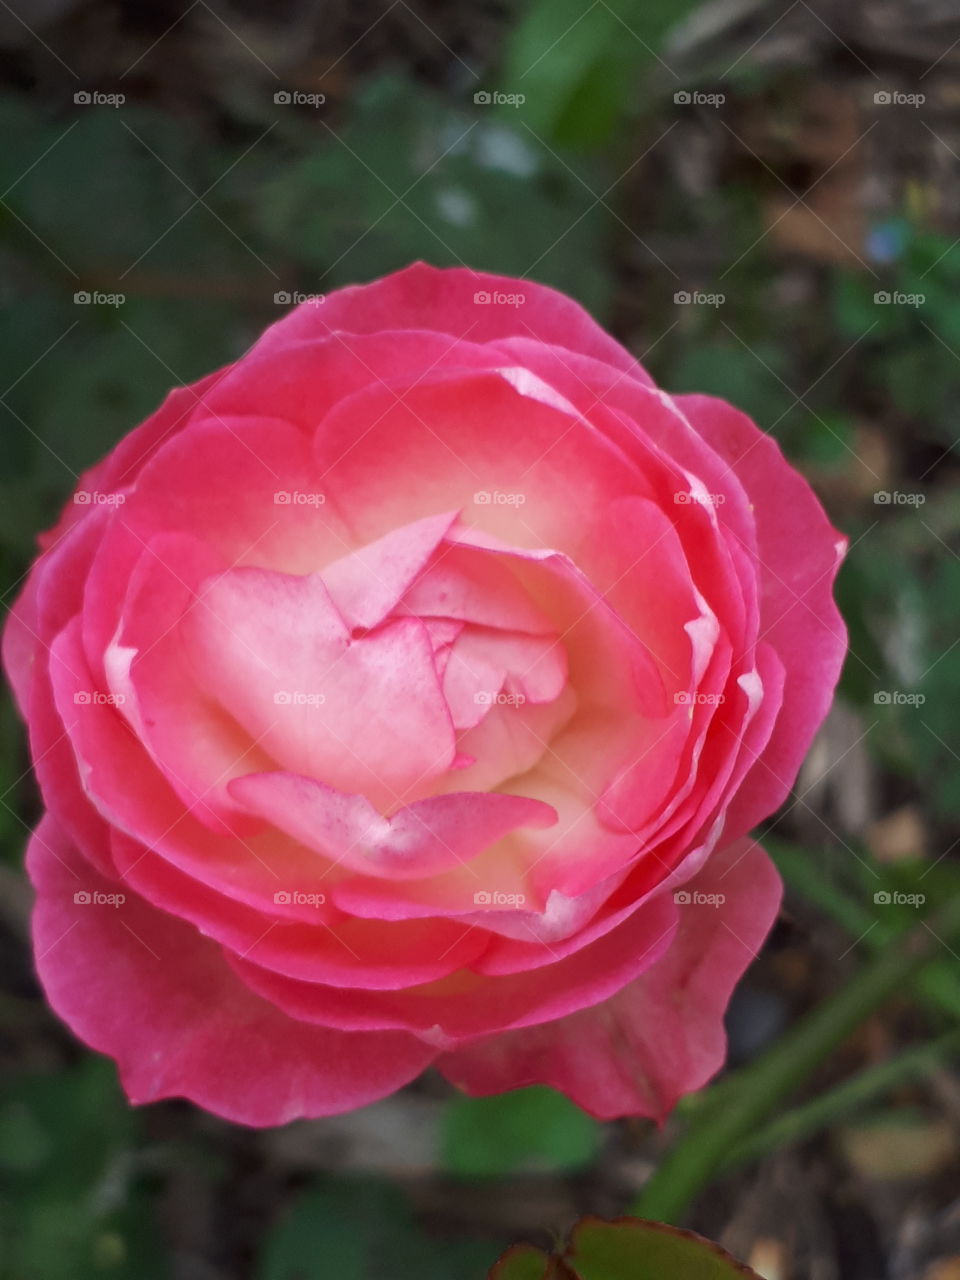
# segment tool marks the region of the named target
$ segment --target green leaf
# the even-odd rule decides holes
[[[718,1246],[693,1233],[659,1223],[633,1218],[622,1218],[610,1221],[588,1216],[573,1228],[569,1246],[549,1258],[539,1250],[521,1246],[509,1251],[490,1272],[489,1280],[668,1280],[734,1280],[749,1277],[759,1280],[755,1272],[738,1262]]]
[[[509,45],[502,74],[502,91],[525,94],[524,120],[535,133],[553,136],[560,121],[585,78],[612,45],[618,24],[615,15],[604,5],[598,4],[586,9],[580,0],[534,0],[517,26]]]
[[[548,1280],[547,1269],[551,1260],[540,1250],[528,1245],[520,1245],[512,1248],[499,1260],[490,1273],[489,1280]]]
[[[608,140],[623,109],[631,105],[631,88],[638,98],[643,89],[645,74],[657,66],[666,35],[694,6],[697,0],[607,0],[587,8],[580,0],[533,0],[516,28],[508,48],[498,89],[507,93],[522,93],[526,99],[522,109],[524,122],[535,133],[560,143],[595,146]]]
[[[599,1148],[602,1137],[601,1127],[563,1095],[545,1086],[537,1086],[494,1097],[478,1098],[458,1097],[452,1100],[445,1113],[442,1139],[445,1165],[450,1172],[464,1177],[497,1176],[532,1163],[551,1168],[573,1168],[590,1163]]]
[[[666,1277],[681,1277],[685,1280],[733,1280],[737,1277],[757,1277],[755,1272],[735,1260],[718,1246],[695,1234],[662,1224],[626,1218],[609,1222],[587,1217],[575,1228],[571,1246],[563,1260],[579,1280],[662,1280]]]

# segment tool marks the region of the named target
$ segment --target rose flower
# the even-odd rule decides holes
[[[46,812],[30,843],[36,964],[50,1004],[86,1044],[113,1057],[134,1103],[179,1095],[236,1122],[262,1126],[353,1109],[398,1089],[432,1063],[461,1088],[480,1095],[544,1081],[598,1116],[662,1115],[722,1066],[724,1007],[778,913],[780,880],[748,832],[783,802],[832,697],[846,643],[830,590],[845,543],[773,440],[729,404],[698,395],[670,396],[573,301],[531,282],[418,265],[368,285],[346,288],[292,310],[232,366],[179,390],[84,477],[32,569],[4,632],[5,661],[24,717]]]

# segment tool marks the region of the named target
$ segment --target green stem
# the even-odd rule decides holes
[[[791,1093],[841,1042],[894,993],[904,989],[929,960],[940,938],[954,936],[960,927],[960,902],[955,902],[943,912],[932,917],[930,927],[922,923],[866,962],[846,985],[810,1013],[760,1059],[737,1072],[723,1086],[724,1107],[706,1107],[659,1166],[629,1211],[637,1216],[674,1223],[727,1159],[730,1152],[761,1124],[783,1097]]]
[[[722,1163],[721,1168],[744,1164],[762,1157],[771,1151],[805,1140],[831,1124],[836,1117],[848,1115],[900,1084],[928,1071],[960,1048],[960,1030],[954,1030],[934,1041],[918,1046],[864,1071],[827,1092],[773,1120],[756,1133],[746,1137],[733,1148]]]

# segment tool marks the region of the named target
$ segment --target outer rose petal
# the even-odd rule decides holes
[[[390,990],[437,980],[474,961],[489,945],[489,938],[481,928],[466,932],[457,920],[419,920],[384,923],[351,918],[328,907],[314,906],[315,922],[280,917],[227,897],[194,879],[148,849],[115,831],[111,840],[116,850],[115,862],[123,881],[160,910],[189,922],[230,951],[255,959],[257,964],[289,976],[340,986]]]
[[[276,350],[293,343],[338,334],[374,333],[399,328],[437,332],[481,344],[515,335],[529,337],[597,358],[636,379],[653,385],[640,364],[599,326],[587,312],[569,297],[529,280],[518,280],[462,268],[438,269],[418,261],[407,268],[366,285],[343,288],[328,296],[321,305],[303,304],[266,331],[253,350],[255,354]],[[521,284],[525,302],[516,307],[482,305],[475,301],[475,293],[517,293]]]
[[[29,724],[30,716],[29,707],[36,662],[42,666],[46,657],[45,650],[51,639],[81,607],[84,578],[93,555],[101,539],[108,517],[107,507],[97,506],[87,521],[64,529],[35,563],[20,594],[11,607],[3,633],[3,661],[21,713]]]
[[[46,817],[37,829],[28,854],[28,866],[38,897],[32,922],[39,976],[51,1005],[86,1044],[115,1058],[127,1093],[135,1104],[176,1096],[185,1097],[230,1121],[256,1126],[278,1125],[300,1117],[336,1114],[381,1098],[410,1081],[429,1064],[435,1053],[415,1038],[401,1033],[368,1034],[339,1032],[294,1021],[246,988],[229,968],[218,946],[128,891],[121,906],[74,901],[76,892],[124,893],[126,887],[96,876],[67,843],[53,821]]]
[[[832,527],[808,483],[784,458],[778,445],[745,415],[723,401],[702,395],[677,396],[676,403],[701,435],[729,465],[754,504],[758,543],[758,571],[761,584],[761,635],[776,651],[786,670],[782,705],[768,744],[731,803],[726,830],[731,835],[741,835],[772,812],[785,800],[815,733],[830,705],[847,648],[846,628],[832,596],[832,585],[846,549],[846,539]]]
[[[781,880],[761,847],[742,840],[714,854],[699,875],[686,886],[690,892],[726,895],[722,907],[691,903],[680,908],[680,928],[669,949],[651,968],[605,1003],[545,1025],[492,1037],[477,1045],[442,1056],[437,1065],[450,1080],[473,1095],[488,1095],[541,1082],[556,1087],[600,1120],[640,1114],[663,1120],[681,1095],[700,1089],[722,1066],[727,1046],[722,1017],[735,985],[759,949],[780,908]]]
[[[592,1007],[620,990],[655,963],[671,947],[678,924],[678,909],[668,895],[660,894],[643,903],[617,927],[599,935],[580,951],[571,951],[553,965],[487,978],[463,972],[440,982],[401,991],[344,992],[333,987],[296,981],[264,970],[249,958],[230,958],[245,983],[297,1018],[352,1030],[406,1029],[438,1047],[449,1049],[510,1029],[527,1028],[565,1016],[572,1010]]]

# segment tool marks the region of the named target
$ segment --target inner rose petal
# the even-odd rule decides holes
[[[360,637],[353,636],[336,609],[319,573],[298,577],[256,569],[233,569],[208,581],[201,592],[203,605],[184,616],[180,631],[198,679],[282,768],[318,779],[347,794],[363,794],[383,812],[398,807],[410,791],[451,768],[456,754],[454,731],[438,679],[429,634],[420,621],[410,617],[391,620]]]
[[[250,809],[333,862],[351,870],[384,878],[402,880],[429,876],[466,863],[503,836],[521,826],[546,827],[556,822],[556,812],[548,805],[519,796],[477,792],[462,792],[432,797],[401,808],[390,817],[383,816],[362,796],[346,795],[312,779],[284,773],[266,773],[233,781],[230,793]]]
[[[392,610],[401,596],[418,577],[456,519],[456,512],[451,512],[425,518],[400,527],[349,555],[344,556],[323,568],[323,579],[332,600],[345,621],[352,627],[372,628],[382,621]]]
[[[443,687],[456,728],[463,731],[479,723],[493,707],[510,707],[551,702],[560,696],[566,683],[567,667],[565,651],[556,637],[527,635],[467,626],[453,644],[443,676]]]

